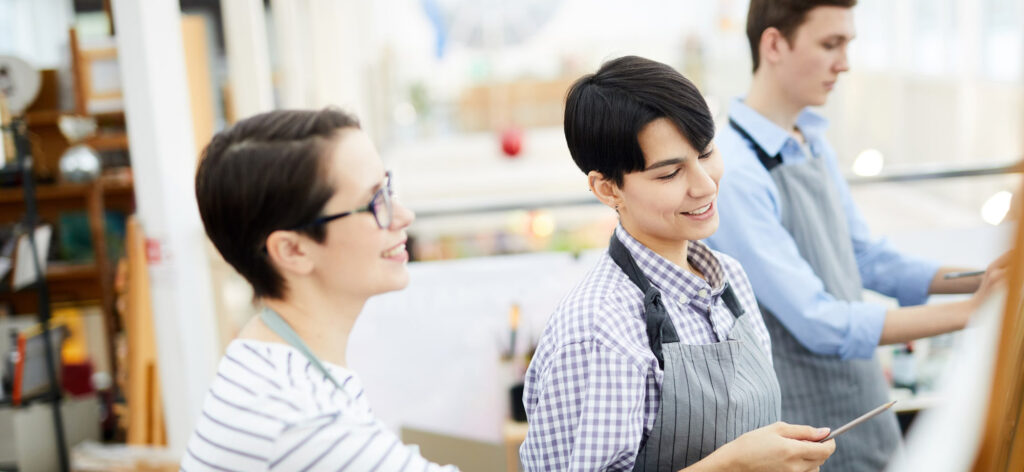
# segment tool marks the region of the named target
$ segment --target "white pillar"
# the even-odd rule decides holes
[[[150,256],[149,268],[161,387],[169,448],[179,453],[183,451],[196,419],[219,356],[215,342],[216,327],[210,285],[209,263],[206,252],[205,238],[194,196],[195,150],[187,86],[178,0],[114,0],[113,9],[119,58],[139,220],[146,235]]]
[[[979,27],[983,20],[982,13],[983,3],[961,0],[954,6],[954,11],[948,13],[955,16],[959,39],[952,52],[958,63],[958,67],[954,74],[957,93],[956,100],[957,105],[956,118],[959,122],[954,143],[956,160],[962,162],[987,157],[979,156],[976,143],[976,124],[986,118],[980,116],[978,103],[980,88],[977,81],[983,66],[979,52],[983,50],[982,36],[983,32]]]
[[[232,108],[232,115],[236,121],[274,108],[273,93],[264,7],[262,0],[221,0],[221,4]]]
[[[302,20],[309,17],[305,10],[306,2],[302,0],[271,0],[271,11],[274,28],[274,39],[277,55],[277,71],[280,80],[279,87],[281,108],[289,109],[310,108],[308,91],[309,75],[307,66],[309,61],[308,40],[308,25]]]
[[[369,111],[364,81],[366,73],[366,58],[363,51],[370,42],[367,33],[370,29],[368,11],[369,5],[357,0],[309,0],[309,13],[311,33],[310,48],[313,54],[312,81],[312,106],[316,108],[333,105],[358,115],[366,128],[371,121],[367,115]]]

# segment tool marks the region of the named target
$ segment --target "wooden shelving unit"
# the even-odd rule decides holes
[[[114,342],[115,335],[119,328],[114,309],[114,294],[113,283],[114,265],[109,261],[106,240],[105,209],[121,210],[127,215],[135,211],[133,185],[131,178],[114,180],[100,178],[92,183],[39,185],[36,190],[40,221],[55,223],[62,212],[85,210],[88,218],[94,256],[93,262],[84,264],[52,262],[48,264],[46,278],[49,285],[51,301],[55,303],[76,302],[96,302],[101,306],[107,336],[109,360],[112,369],[116,369]],[[36,291],[29,287],[13,292],[9,286],[0,287],[0,301],[10,303],[13,313],[35,313],[38,309],[38,297]],[[22,220],[25,210],[22,188],[0,189],[0,222],[14,222]]]

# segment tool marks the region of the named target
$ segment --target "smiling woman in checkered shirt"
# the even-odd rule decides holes
[[[705,102],[693,84],[667,65],[637,57],[625,57],[606,62],[597,72],[579,79],[568,92],[565,115],[565,136],[574,161],[587,176],[593,193],[620,216],[607,253],[559,305],[548,323],[527,374],[524,400],[530,426],[520,454],[527,470],[591,471],[600,470],[815,470],[834,452],[835,442],[817,443],[829,430],[779,423],[780,393],[771,362],[769,337],[744,271],[734,259],[712,250],[700,241],[717,229],[716,195],[722,172],[721,158],[713,145],[714,123]]]

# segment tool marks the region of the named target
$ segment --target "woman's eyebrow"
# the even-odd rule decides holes
[[[365,191],[363,195],[367,198],[372,198],[376,193],[382,186],[382,182],[383,181],[375,183],[372,187]]]

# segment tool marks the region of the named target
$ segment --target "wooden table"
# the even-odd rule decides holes
[[[503,440],[506,451],[506,460],[507,466],[506,470],[510,472],[516,472],[520,470],[519,448],[527,436],[528,423],[507,420],[503,428]]]

